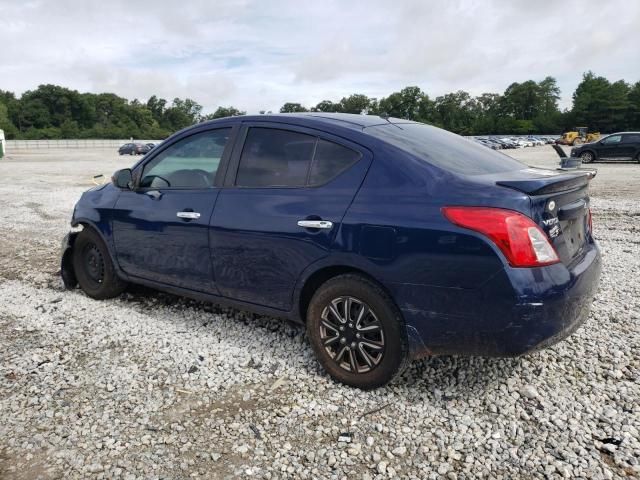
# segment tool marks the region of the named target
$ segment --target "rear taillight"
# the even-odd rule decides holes
[[[559,262],[559,258],[544,232],[540,228],[532,219],[520,213],[510,210],[487,207],[443,207],[442,212],[447,219],[458,226],[479,232],[491,239],[502,252],[511,266],[516,267],[531,267],[548,265]]]

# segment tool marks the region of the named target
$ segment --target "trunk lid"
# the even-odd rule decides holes
[[[589,181],[595,176],[595,171],[587,170],[580,170],[569,172],[561,172],[545,169],[529,168],[506,173],[496,184],[500,186],[520,191],[528,195],[531,201],[531,217],[544,231],[555,249],[560,259],[565,265],[569,265],[581,257],[589,240],[589,210],[590,202],[588,192]]]

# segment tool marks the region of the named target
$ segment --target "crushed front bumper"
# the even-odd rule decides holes
[[[64,286],[68,289],[74,289],[78,284],[73,265],[73,245],[78,232],[71,231],[65,235],[61,243],[61,249],[60,256],[61,268],[60,272]]]

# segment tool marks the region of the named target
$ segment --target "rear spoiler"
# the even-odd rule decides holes
[[[552,194],[572,190],[576,190],[585,187],[596,175],[597,171],[589,169],[573,169],[551,177],[498,181],[497,185],[509,188],[523,192],[529,195],[541,195]]]

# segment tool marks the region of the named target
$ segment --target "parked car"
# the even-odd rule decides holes
[[[515,146],[512,142],[508,142],[498,138],[492,138],[492,141],[498,143],[501,147],[503,149],[511,149],[515,148]]]
[[[500,140],[510,145],[511,147],[509,148],[521,148],[524,146],[520,144],[509,138],[504,137],[506,138],[501,138]]]
[[[120,155],[130,154],[128,155],[142,155],[148,153],[151,149],[148,144],[136,143],[126,143],[117,150]]]
[[[589,163],[600,160],[617,161],[627,161],[634,160],[640,162],[640,132],[621,132],[605,136],[597,141],[580,145],[572,148],[571,153],[571,157],[580,157],[583,163]]]
[[[526,147],[533,147],[536,145],[531,140],[524,138],[520,138],[519,141]]]
[[[476,141],[484,146],[494,150],[496,150],[500,149],[500,147],[497,143],[493,142],[488,139],[484,138],[477,138]]]
[[[540,139],[539,138],[530,136],[526,139],[534,145],[532,146],[541,146],[545,144],[545,142]]]
[[[397,376],[411,360],[427,355],[457,354],[495,356],[519,355],[559,342],[585,321],[600,275],[601,257],[592,233],[588,191],[590,173],[538,170],[449,132],[416,122],[362,115],[307,113],[232,117],[201,123],[175,134],[130,168],[117,171],[110,182],[83,193],[70,220],[74,230],[63,240],[62,279],[69,289],[79,284],[87,295],[96,299],[116,297],[131,283],[289,319],[306,325],[309,341],[325,370],[339,382],[366,389],[382,386]]]

